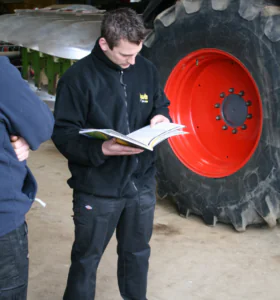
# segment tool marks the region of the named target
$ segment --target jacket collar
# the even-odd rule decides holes
[[[95,56],[109,67],[116,70],[120,71],[123,70],[120,66],[112,62],[104,53],[99,44],[100,37],[99,37],[95,44],[95,45],[91,53],[92,55],[96,55]]]

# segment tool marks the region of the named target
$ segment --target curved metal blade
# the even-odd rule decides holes
[[[76,7],[71,11],[65,10],[54,11],[43,10],[35,11],[29,10],[17,11],[18,14],[0,16],[0,40],[16,45],[38,51],[61,58],[77,60],[82,58],[90,53],[96,41],[100,34],[100,27],[103,14],[99,13],[92,13],[92,9],[85,12],[82,7]]]

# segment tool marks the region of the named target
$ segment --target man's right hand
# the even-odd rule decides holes
[[[127,146],[121,145],[116,142],[116,139],[110,139],[112,140],[105,141],[102,145],[102,150],[104,155],[109,156],[132,155],[142,153],[144,150]]]

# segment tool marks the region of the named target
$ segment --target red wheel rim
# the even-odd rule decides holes
[[[226,52],[215,49],[203,49],[194,52],[182,59],[175,67],[169,77],[165,89],[166,93],[171,102],[170,113],[174,122],[186,125],[186,130],[191,134],[170,138],[169,142],[178,159],[187,167],[196,173],[203,176],[217,178],[228,176],[234,173],[244,166],[252,156],[258,145],[262,129],[262,107],[261,98],[256,83],[247,69],[238,59]]]

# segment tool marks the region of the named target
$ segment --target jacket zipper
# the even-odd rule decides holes
[[[127,85],[124,83],[123,78],[123,71],[120,71],[120,82],[124,90],[125,100],[124,100],[126,108],[126,115],[127,125],[128,133],[130,133],[130,128],[128,114],[128,110],[127,95],[127,88],[126,90]]]
[[[120,82],[123,87],[124,91],[125,100],[124,100],[126,107],[126,113],[127,125],[128,133],[130,133],[131,132],[130,127],[128,114],[128,110],[127,95],[127,86],[124,82],[123,78],[124,72],[122,71],[120,71]],[[138,190],[133,180],[132,183],[132,184],[136,191],[138,191]],[[138,159],[136,156],[136,163],[138,166]]]

